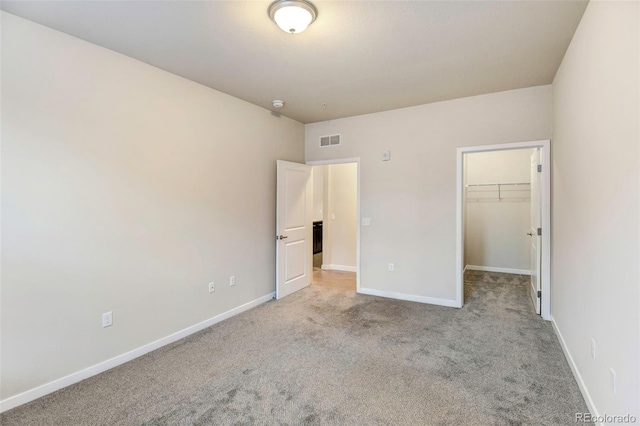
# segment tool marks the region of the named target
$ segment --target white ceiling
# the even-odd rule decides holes
[[[1,8],[6,11],[116,51],[271,110],[272,99],[283,99],[286,105],[277,112],[305,123],[326,120],[475,95],[551,83],[586,6],[586,1],[315,1],[319,17],[305,32],[295,35],[284,33],[267,16],[268,1],[4,1]]]

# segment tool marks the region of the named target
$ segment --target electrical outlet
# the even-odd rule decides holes
[[[611,378],[612,390],[613,395],[616,395],[617,391],[617,377],[616,372],[612,369],[610,369],[611,374]]]
[[[110,312],[103,313],[102,316],[102,327],[108,327],[112,325],[113,323],[113,316],[112,311],[108,311]]]
[[[209,293],[213,293],[215,291],[215,287],[214,282],[210,282],[208,285],[208,289]]]
[[[596,343],[594,339],[592,337],[591,342],[591,356],[594,361],[596,358]]]
[[[389,263],[388,268],[388,269],[390,272],[394,272],[395,268],[395,267],[394,263]]]
[[[231,276],[230,278],[229,285],[232,286],[230,287],[235,286],[236,282],[236,278],[235,276]]]

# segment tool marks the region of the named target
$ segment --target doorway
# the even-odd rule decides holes
[[[346,163],[316,165],[312,166],[313,194],[313,264],[312,285],[336,288],[355,292],[357,288],[357,247],[358,223],[358,164],[354,162]]]
[[[550,172],[550,142],[548,140],[464,148],[458,148],[457,217],[457,302],[461,308],[464,303],[465,274],[476,280],[482,273],[494,280],[510,280],[521,285],[527,285],[533,308],[546,319],[550,319]]]
[[[323,209],[323,221],[329,222],[328,230],[338,217],[351,217],[350,227],[355,228],[355,272],[350,264],[346,266],[334,262],[340,257],[332,255],[326,263],[323,254],[323,263],[320,268],[322,272],[326,271],[334,274],[345,273],[355,274],[355,291],[360,292],[360,158],[345,159],[310,162],[306,164],[277,160],[276,223],[276,287],[275,296],[277,300],[313,284],[313,187],[312,166],[353,164],[350,169],[356,172],[351,174],[350,194],[352,203],[355,189],[355,218],[353,214],[353,204],[349,207],[352,211],[348,215],[343,212],[331,211],[332,207]],[[323,225],[323,252],[327,251],[324,239],[328,237]],[[344,193],[344,188],[338,187],[335,194]],[[329,239],[335,238],[336,233],[329,234]],[[341,237],[344,232],[336,235]],[[355,188],[352,183],[355,179]]]

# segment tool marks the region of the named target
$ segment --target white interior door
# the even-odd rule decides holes
[[[276,298],[280,299],[311,284],[312,276],[312,207],[313,199],[311,173],[311,166],[278,160],[277,165],[277,222],[276,237],[277,241],[276,258]]]
[[[541,202],[539,162],[539,149],[536,149],[531,157],[531,222],[529,234],[531,242],[531,297],[537,314],[541,313],[541,212]]]

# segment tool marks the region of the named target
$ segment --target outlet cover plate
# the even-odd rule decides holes
[[[103,313],[102,316],[102,326],[103,328],[111,326],[113,323],[113,316],[112,311],[108,311],[110,312]]]

